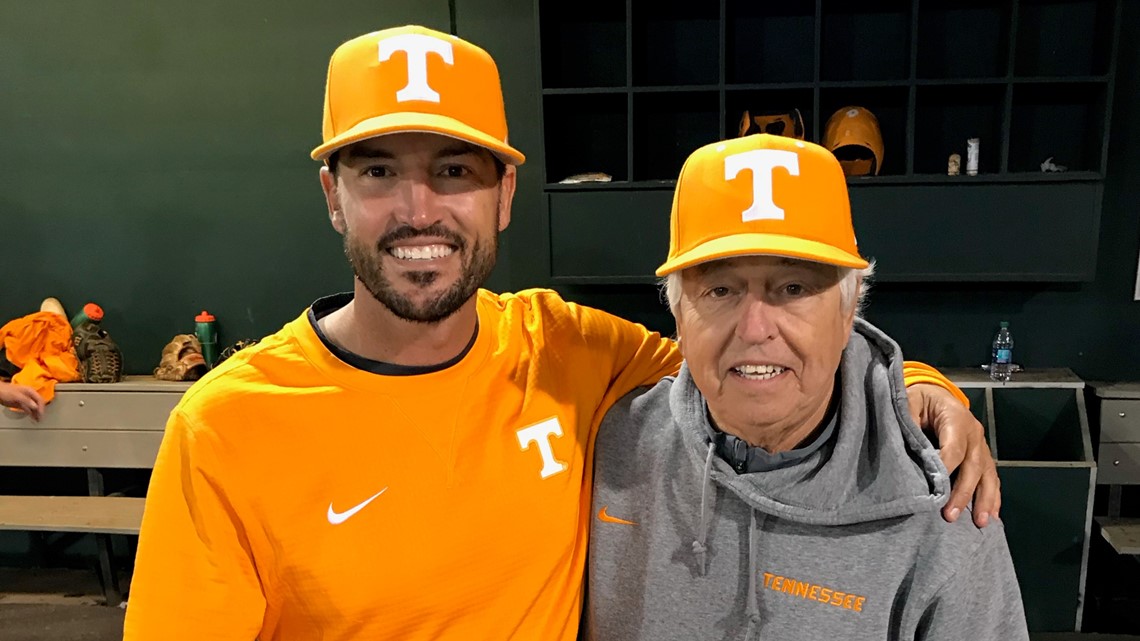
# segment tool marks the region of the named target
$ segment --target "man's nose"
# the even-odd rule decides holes
[[[396,210],[396,217],[398,221],[418,229],[426,228],[440,221],[441,217],[436,194],[427,180],[419,177],[414,177],[402,181],[399,189],[398,204]]]
[[[750,295],[745,298],[742,311],[737,323],[736,334],[741,340],[750,343],[761,343],[774,339],[778,333],[776,319],[779,310],[761,296]]]

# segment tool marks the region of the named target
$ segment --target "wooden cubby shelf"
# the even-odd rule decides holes
[[[879,175],[849,179],[857,232],[863,252],[878,259],[880,281],[1085,281],[1093,276],[1114,89],[1120,0],[796,0],[773,4],[734,0],[700,3],[676,0],[574,3],[538,0],[546,187],[553,230],[613,240],[604,230],[620,217],[665,229],[669,211],[646,211],[668,200],[650,192],[670,190],[686,156],[701,145],[735,136],[744,110],[800,110],[807,139],[818,143],[827,118],[846,105],[862,105],[878,117],[885,147]],[[593,248],[579,260],[552,261],[553,279],[559,282],[649,282],[666,248],[639,241],[632,257],[610,262],[607,251],[631,252],[627,245]],[[968,138],[981,140],[978,176],[946,176],[948,156],[958,152],[965,173]],[[600,171],[613,177],[609,183],[561,184],[567,176]],[[584,241],[551,234],[551,256],[566,256],[562,243],[581,249]],[[625,190],[624,212],[604,209],[619,201],[589,196]],[[1049,159],[1067,172],[1043,172],[1042,163]],[[575,217],[561,225],[554,216]]]

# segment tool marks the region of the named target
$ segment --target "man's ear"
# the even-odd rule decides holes
[[[862,294],[863,284],[863,275],[857,275],[854,291],[849,309],[845,310],[845,317],[846,335],[850,336],[857,310],[859,306],[859,301]]]
[[[332,173],[327,166],[320,168],[319,176],[323,192],[325,196],[330,221],[334,229],[343,236],[346,232],[347,228],[343,210],[340,204],[337,189],[337,178]]]
[[[679,304],[677,310],[671,310],[675,321],[675,329],[673,339],[683,359],[685,354],[683,338],[681,332],[680,311]]]
[[[507,165],[501,181],[498,226],[500,232],[505,230],[510,223],[511,215],[511,209],[516,188],[517,172],[517,167],[512,165]]]

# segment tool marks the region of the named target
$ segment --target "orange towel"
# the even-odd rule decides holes
[[[78,363],[72,344],[72,330],[67,320],[53,312],[41,311],[11,321],[0,328],[0,345],[4,348],[8,360],[21,369],[13,378],[13,382],[33,387],[47,402],[53,398],[56,383],[79,380]]]

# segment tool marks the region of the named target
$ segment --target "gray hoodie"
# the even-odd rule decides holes
[[[596,641],[726,639],[839,640],[930,639],[1028,639],[1021,597],[1000,521],[978,530],[967,511],[952,525],[942,519],[939,509],[948,499],[949,480],[937,452],[910,419],[902,374],[902,356],[896,343],[872,326],[857,319],[839,370],[838,426],[821,437],[827,440],[794,463],[763,472],[738,474],[716,454],[705,402],[684,365],[678,376],[630,393],[609,411],[597,435],[586,621],[587,637]]]

